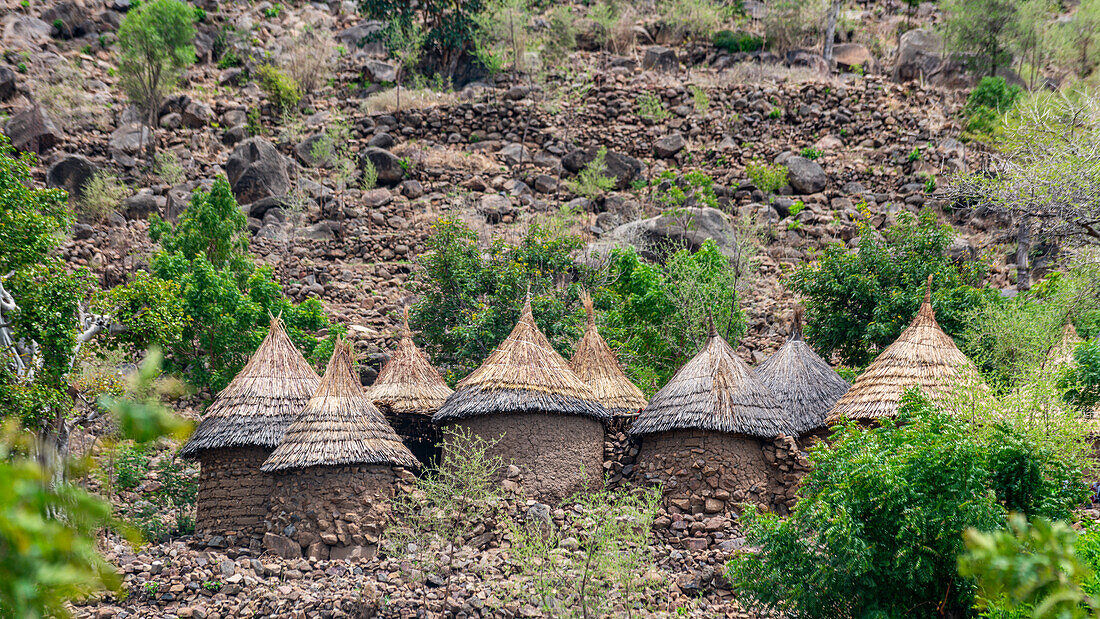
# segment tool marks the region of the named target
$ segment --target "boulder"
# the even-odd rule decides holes
[[[377,546],[335,546],[330,549],[329,559],[335,561],[368,561],[376,555]]]
[[[515,166],[521,163],[521,161],[531,161],[531,155],[525,147],[517,143],[511,143],[500,149],[497,153],[508,166]]]
[[[800,156],[795,155],[788,158],[785,164],[788,169],[788,182],[793,190],[799,194],[812,194],[823,190],[827,184],[828,178],[821,166],[814,161]]]
[[[9,68],[0,66],[0,101],[4,101],[14,96],[17,89],[16,73]]]
[[[184,127],[193,128],[200,128],[208,125],[214,120],[215,116],[213,110],[207,104],[197,101],[190,101],[184,108],[181,114],[182,123]]]
[[[134,122],[122,125],[111,134],[108,145],[109,150],[113,156],[135,156],[146,150],[153,142],[154,138],[151,131],[143,124]]]
[[[346,29],[336,35],[337,40],[349,48],[359,48],[363,47],[380,33],[384,27],[381,22],[373,20],[365,20],[357,25]]]
[[[137,193],[123,200],[121,211],[124,216],[128,219],[147,219],[152,213],[159,212],[160,208],[156,197],[149,189],[143,189]]]
[[[41,19],[11,12],[5,20],[2,40],[5,45],[15,49],[29,49],[37,47],[49,41],[52,26]]]
[[[69,195],[71,201],[80,201],[84,194],[84,189],[88,183],[98,171],[98,167],[86,157],[79,155],[68,155],[53,164],[48,170],[46,179],[48,187],[64,189]]]
[[[380,83],[384,82],[393,83],[397,81],[397,67],[393,65],[377,60],[368,60],[363,67],[363,73],[365,78],[371,82]]]
[[[605,161],[608,175],[616,179],[616,189],[622,190],[630,186],[631,182],[640,177],[644,169],[644,164],[635,158],[612,151],[607,151]],[[562,167],[571,173],[577,173],[596,158],[597,149],[576,149],[561,159]]]
[[[396,185],[402,181],[405,175],[405,171],[399,159],[388,151],[380,148],[372,147],[368,147],[362,151],[362,156],[361,161],[369,160],[373,165],[377,173],[377,183],[387,185]]]
[[[931,30],[925,29],[915,29],[907,31],[900,37],[897,58],[892,76],[895,81],[902,82],[916,80],[932,74],[942,61],[943,40],[938,34]]]
[[[384,132],[380,132],[371,137],[368,142],[368,146],[385,149],[389,149],[395,145],[395,139],[388,133]]]
[[[332,148],[326,148],[326,137],[324,133],[317,133],[306,138],[294,148],[295,154],[300,162],[307,167],[328,167],[332,165]]]
[[[828,74],[830,71],[829,66],[824,57],[817,53],[808,50],[798,49],[787,51],[786,60],[787,66],[793,68],[805,68],[820,74]]]
[[[642,68],[661,71],[674,71],[678,66],[678,60],[674,51],[666,47],[660,46],[651,46],[646,49],[642,61]]]
[[[673,157],[685,147],[685,141],[683,137],[680,133],[675,133],[659,138],[654,145],[654,152],[657,157],[665,159]]]
[[[263,548],[285,559],[299,559],[302,557],[301,548],[298,543],[289,538],[284,536],[266,532],[263,537],[262,542]]]
[[[676,250],[683,248],[696,252],[707,239],[714,240],[723,254],[733,257],[736,247],[736,233],[727,216],[717,209],[708,207],[687,207],[672,214],[662,215],[628,223],[615,228],[611,236],[619,241],[631,244],[650,259],[662,259]]]
[[[863,45],[852,43],[837,44],[833,49],[835,62],[839,68],[844,71],[851,71],[857,67],[861,67],[866,70],[870,68],[873,64],[873,57],[868,49]]]
[[[232,189],[239,203],[247,204],[269,197],[285,195],[289,189],[290,184],[286,160],[271,143],[259,137],[253,137],[242,142],[236,147],[226,163],[226,173]]]
[[[41,154],[47,152],[62,139],[62,135],[46,112],[41,107],[37,105],[11,117],[5,125],[4,132],[10,139],[12,144],[16,149]]]
[[[70,1],[64,1],[55,4],[42,13],[41,19],[52,26],[51,35],[63,39],[70,39],[94,32],[94,26],[89,19],[86,9],[80,4]]]

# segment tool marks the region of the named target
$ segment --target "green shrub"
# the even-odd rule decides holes
[[[1064,518],[1088,493],[1077,472],[1009,427],[986,419],[987,432],[973,432],[971,425],[934,408],[917,391],[906,392],[897,421],[885,420],[880,428],[863,429],[851,424],[837,429],[828,443],[821,443],[811,451],[812,469],[802,483],[798,505],[788,519],[749,510],[745,515],[748,543],[759,547],[759,552],[741,554],[729,563],[731,580],[742,595],[762,607],[799,617],[921,617],[970,615],[976,589],[974,579],[958,575],[957,559],[963,550],[963,532],[971,528],[986,531],[1005,527],[1009,510],[1052,518]]]
[[[79,202],[79,210],[81,215],[89,220],[98,221],[106,220],[109,215],[118,211],[121,205],[122,200],[130,195],[130,189],[120,182],[116,177],[100,170],[87,183],[83,190],[83,194]]]
[[[359,0],[360,12],[370,19],[375,19],[387,24],[397,22],[425,31],[423,45],[426,55],[425,62],[447,76],[458,64],[458,60],[464,53],[472,53],[477,36],[476,18],[486,6],[484,0],[463,0],[456,2],[441,2],[413,3],[406,0]]]
[[[591,199],[598,198],[615,187],[615,177],[608,176],[606,162],[607,148],[601,146],[592,161],[587,164],[581,169],[576,178],[567,182],[567,188],[575,194]]]
[[[880,236],[868,222],[869,212],[859,223],[858,249],[849,250],[841,243],[830,244],[814,261],[795,268],[789,279],[789,287],[803,297],[806,310],[806,339],[817,351],[827,358],[836,353],[845,364],[862,366],[897,338],[910,323],[922,301],[928,276],[933,275],[932,301],[937,320],[947,333],[958,336],[965,332],[968,313],[996,292],[986,288],[978,289],[989,267],[979,260],[954,262],[946,253],[956,234],[948,225],[939,225],[934,211],[926,208],[917,216],[901,212],[897,221]]]
[[[150,458],[145,452],[144,448],[140,446],[124,445],[119,448],[115,460],[115,475],[117,487],[122,490],[131,490],[137,487],[144,478],[147,472]]]
[[[811,147],[805,147],[800,151],[800,155],[806,159],[815,160],[821,157],[823,153],[819,150],[815,148]]]
[[[118,30],[119,44],[119,70],[122,86],[129,96],[146,114],[146,124],[156,127],[156,116],[164,98],[171,90],[183,72],[196,59],[193,44],[195,34],[193,25],[194,11],[188,4],[174,0],[154,0],[127,12]]]
[[[1079,344],[1073,352],[1074,363],[1062,379],[1061,386],[1064,391],[1067,401],[1084,410],[1090,410],[1100,404],[1100,338]]]
[[[635,99],[638,106],[638,113],[639,117],[652,121],[657,121],[669,118],[670,114],[666,108],[662,99],[654,93],[646,92],[641,94]]]
[[[689,85],[689,91],[692,97],[693,107],[697,114],[704,115],[709,111],[710,103],[710,99],[706,91],[694,85]]]
[[[292,77],[273,65],[262,65],[255,70],[255,77],[261,87],[267,94],[270,101],[282,112],[287,112],[297,107],[302,95],[300,86]]]
[[[970,133],[985,135],[993,135],[1000,126],[1003,115],[1011,109],[1022,94],[1022,90],[1019,86],[1009,83],[1002,77],[992,77],[988,76],[983,78],[968,96],[964,110],[964,114],[967,118],[967,129]]]
[[[746,173],[753,185],[766,194],[774,194],[788,184],[788,167],[780,165],[771,165],[757,161],[749,163],[746,167]]]
[[[722,49],[730,53],[745,52],[752,52],[760,50],[764,48],[764,42],[762,38],[758,36],[743,32],[735,32],[728,30],[722,30],[715,33],[712,40],[715,47]]]

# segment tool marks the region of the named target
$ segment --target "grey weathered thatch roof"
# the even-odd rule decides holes
[[[956,346],[951,337],[944,332],[936,322],[930,299],[931,275],[928,282],[924,301],[910,326],[897,339],[879,355],[855,381],[851,388],[837,403],[827,416],[826,423],[832,425],[844,419],[868,421],[897,415],[902,394],[909,388],[916,387],[935,402],[944,402],[955,388],[966,387],[972,391],[983,392],[988,390],[973,364]]]
[[[414,344],[408,324],[408,315],[406,307],[403,319],[403,331],[402,336],[391,358],[383,367],[374,383],[367,390],[367,395],[375,405],[392,413],[407,414],[433,415],[453,392],[430,362],[427,356]]]
[[[630,430],[631,434],[642,435],[681,429],[698,429],[737,434],[766,439],[782,435],[794,436],[794,432],[782,407],[768,388],[759,380],[754,371],[737,356],[734,350],[716,331],[712,324],[710,335],[698,354],[684,365],[664,387],[654,395],[649,404],[634,422]]]
[[[447,400],[433,418],[436,423],[482,415],[505,413],[540,413],[587,416],[603,421],[609,421],[612,415],[598,402],[590,389],[573,371],[534,323],[529,297],[525,304],[519,321],[511,333],[490,355],[483,364],[457,384],[458,389]]]
[[[230,447],[253,446],[274,448],[282,438],[286,429],[312,395],[320,380],[315,371],[295,347],[286,333],[281,320],[272,317],[268,334],[245,366],[227,387],[219,394],[180,453],[191,458],[203,450]]]
[[[318,466],[353,464],[389,464],[416,467],[418,462],[385,419],[381,412],[372,404],[353,372],[351,350],[346,342],[338,341],[325,372],[315,393],[292,424],[288,427],[282,441],[262,466],[262,470],[271,471]]]
[[[594,311],[591,298],[587,293],[582,293],[582,299],[587,315],[586,331],[569,363],[571,367],[581,380],[588,385],[596,399],[614,415],[635,415],[648,404],[644,394],[622,371],[615,353],[597,331]]]
[[[762,383],[771,390],[788,415],[788,421],[798,436],[825,427],[825,417],[835,404],[848,390],[850,385],[802,339],[802,311],[800,307],[796,309],[791,335],[784,345],[755,369]]]

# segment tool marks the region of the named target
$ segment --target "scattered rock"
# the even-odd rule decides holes
[[[301,557],[301,548],[298,543],[287,537],[268,532],[264,534],[262,544],[263,548],[272,552],[278,556],[287,559],[295,559]]]
[[[644,164],[635,158],[609,150],[606,154],[605,161],[608,175],[616,179],[615,188],[620,190],[628,188],[632,181],[640,177],[644,169]],[[572,173],[577,173],[596,157],[597,149],[576,149],[562,158],[562,167]]]
[[[71,201],[80,201],[84,195],[84,189],[88,183],[99,170],[98,166],[82,155],[67,155],[53,164],[47,171],[47,183],[48,187],[64,189],[69,195]]]
[[[815,193],[823,190],[827,184],[828,178],[821,166],[814,161],[800,156],[795,155],[788,158],[785,163],[788,169],[788,181],[791,187],[796,193],[804,195]]]
[[[126,158],[136,156],[144,152],[153,144],[154,138],[148,127],[143,124],[134,122],[122,125],[111,134],[108,146],[112,156]]]
[[[942,61],[940,52],[943,48],[943,42],[940,35],[931,30],[918,28],[907,31],[900,37],[897,56],[892,76],[895,81],[913,81],[932,74]]]
[[[642,61],[642,67],[646,69],[662,71],[673,71],[677,69],[679,63],[675,52],[667,47],[659,46],[651,46],[646,49]]]
[[[232,189],[239,203],[248,204],[267,197],[286,195],[290,183],[285,159],[271,143],[260,137],[253,137],[243,142],[236,147],[226,163],[226,173]]]
[[[37,105],[11,117],[5,125],[4,132],[11,140],[12,145],[18,150],[42,154],[47,152],[62,139],[62,135],[44,109]]]
[[[675,133],[659,138],[654,145],[654,150],[657,157],[666,159],[674,157],[678,153],[685,147],[685,141],[683,137],[680,133]]]

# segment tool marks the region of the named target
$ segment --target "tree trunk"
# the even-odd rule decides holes
[[[841,4],[838,0],[833,0],[830,5],[825,32],[825,38],[823,48],[823,57],[832,69],[835,65],[833,55],[835,34],[836,30],[838,16]]]
[[[1017,283],[1016,287],[1018,292],[1027,292],[1030,288],[1030,266],[1029,262],[1030,240],[1030,227],[1026,217],[1021,220],[1019,225],[1018,236],[1018,245],[1016,257],[1017,271]]]

